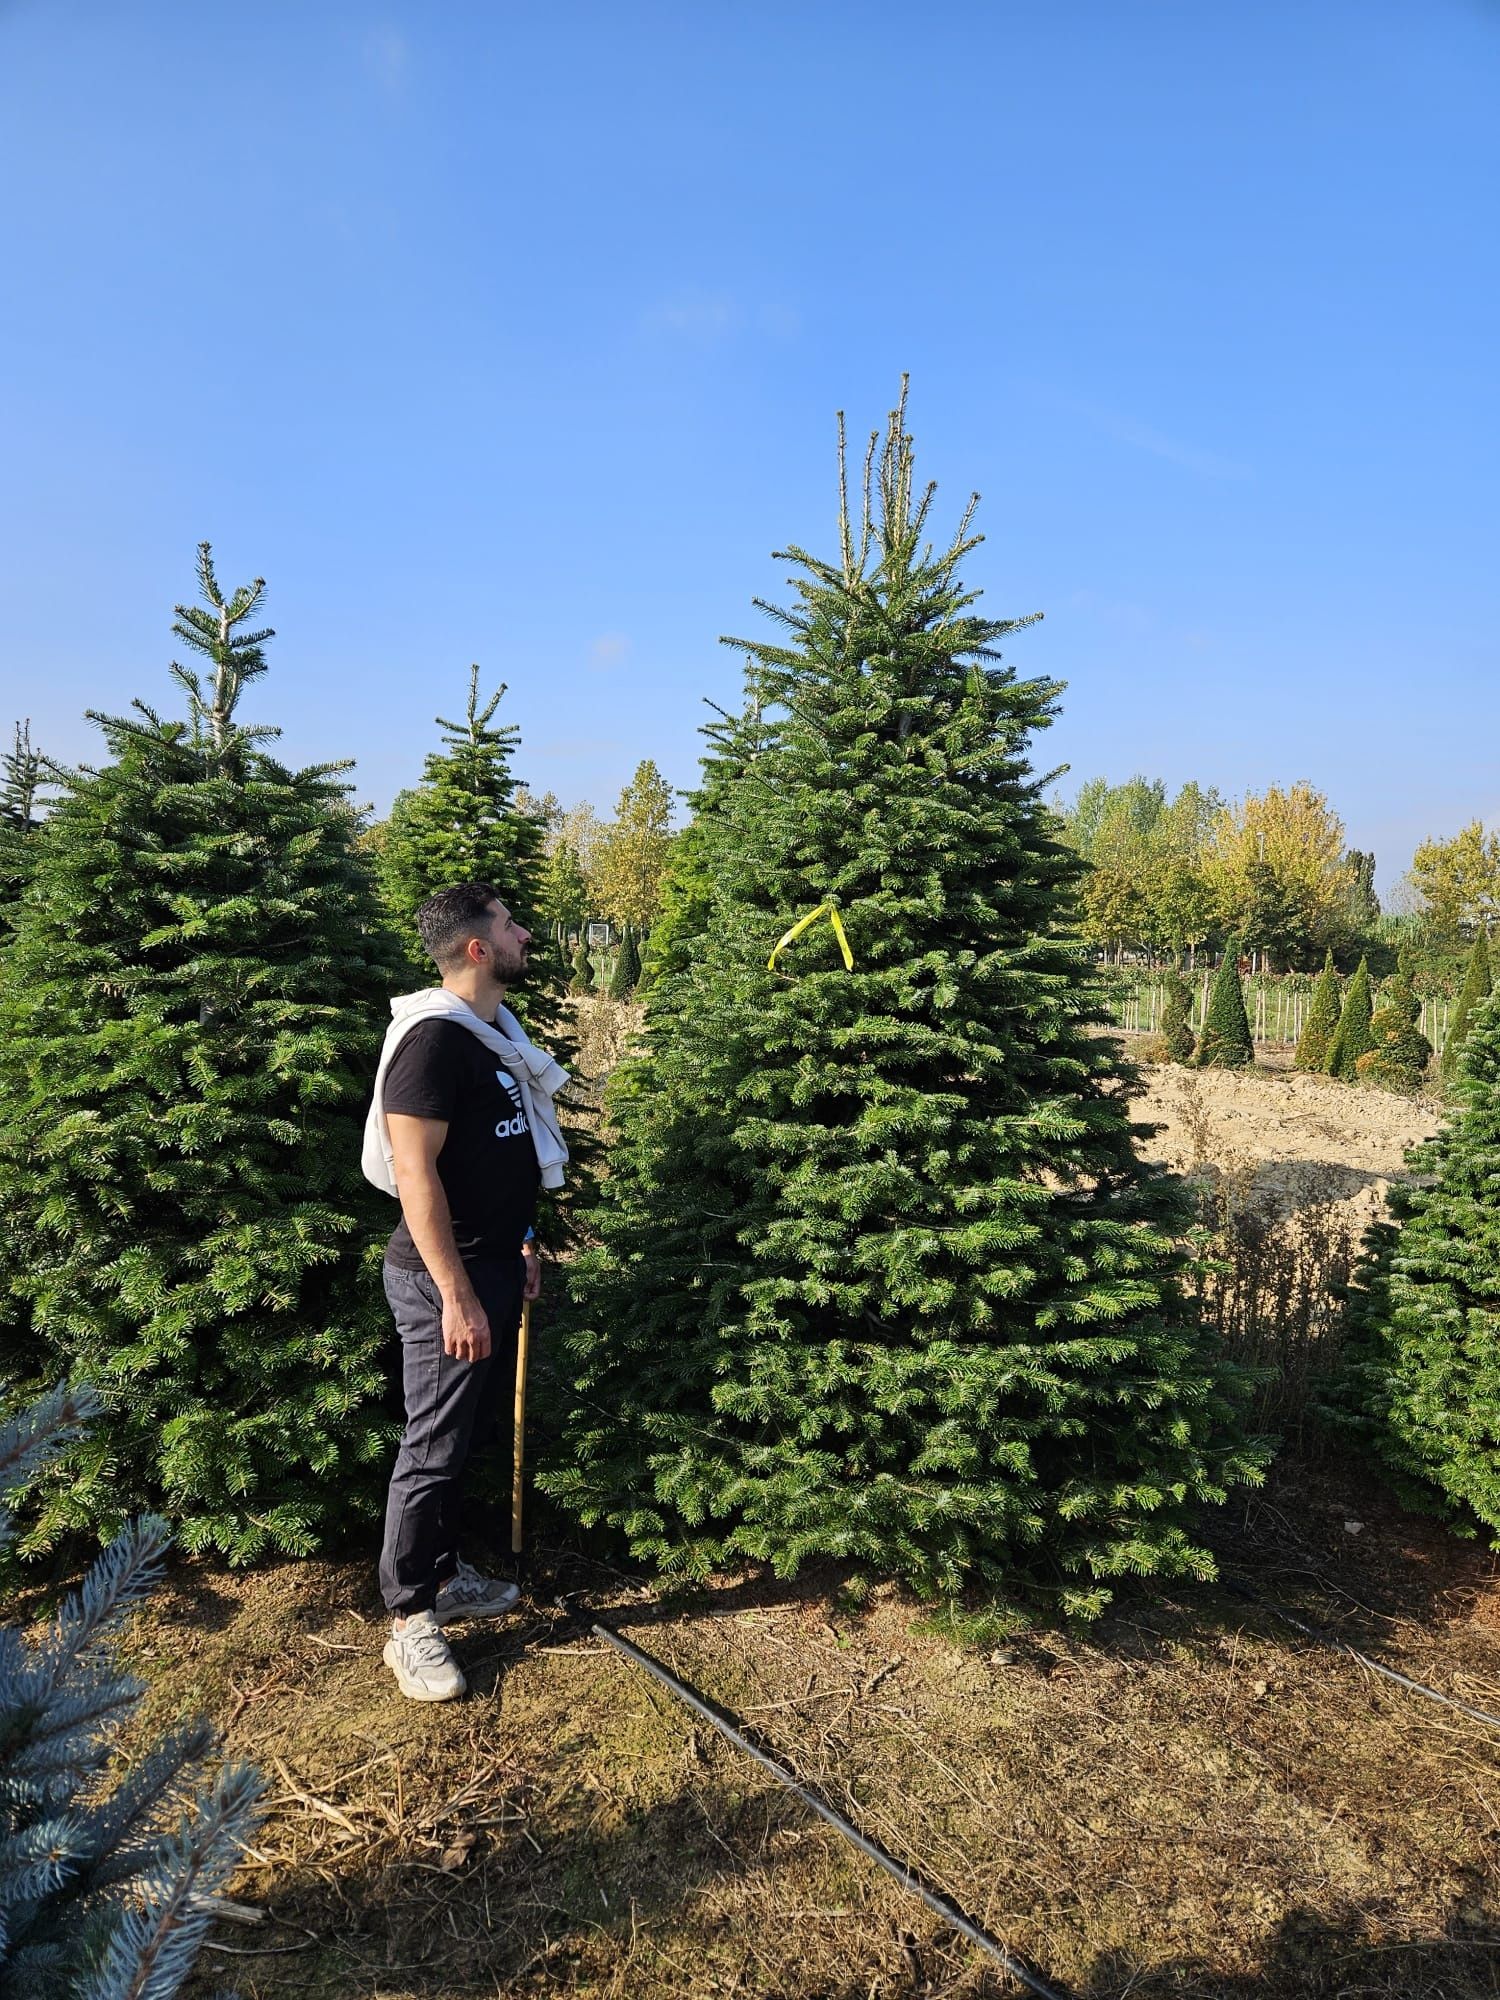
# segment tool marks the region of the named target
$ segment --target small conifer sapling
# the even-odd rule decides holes
[[[1324,1067],[1327,1074],[1349,1081],[1356,1079],[1358,1059],[1373,1047],[1371,1024],[1373,1009],[1372,990],[1367,960],[1363,956],[1344,993],[1339,1020],[1330,1044]]]
[[[1492,989],[1492,976],[1487,939],[1481,930],[1476,937],[1467,961],[1464,979],[1443,1047],[1441,1070],[1446,1081],[1457,1073],[1470,1022],[1475,1011],[1489,996]]]
[[[1191,997],[1186,982],[1175,968],[1167,974],[1161,1024],[1161,1033],[1172,1061],[1184,1064],[1192,1060],[1197,1042],[1190,1025]]]
[[[1326,954],[1323,968],[1315,987],[1294,1054],[1294,1067],[1303,1071],[1321,1072],[1325,1069],[1329,1050],[1341,1013],[1340,983],[1330,948]]]
[[[205,1780],[204,1768],[217,1747],[213,1730],[201,1720],[138,1736],[123,1772],[118,1765],[124,1726],[139,1709],[143,1688],[119,1659],[120,1629],[159,1579],[170,1535],[165,1521],[148,1516],[128,1524],[95,1561],[49,1621],[0,1627],[0,1986],[6,1995],[47,1995],[56,2000],[171,2000],[188,1977],[213,1917],[213,1897],[237,1868],[259,1819],[260,1776],[244,1763],[222,1765]],[[99,1412],[98,1398],[85,1387],[57,1386],[0,1428],[0,1495],[24,1491],[56,1474],[57,1461]],[[9,1508],[0,1502],[0,1553],[9,1554],[16,1533]]]
[[[1214,972],[1195,1058],[1199,1066],[1232,1068],[1253,1066],[1254,1050],[1238,966],[1239,942],[1232,939],[1227,942],[1219,967]]]

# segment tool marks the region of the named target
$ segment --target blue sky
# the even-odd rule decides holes
[[[251,715],[280,722],[295,760],[356,757],[359,794],[381,806],[410,779],[477,659],[524,733],[522,777],[606,808],[641,756],[691,784],[704,696],[732,701],[739,669],[717,635],[756,629],[751,597],[780,592],[784,543],[834,547],[834,410],[859,433],[880,422],[906,369],[919,458],[951,520],[975,486],[988,539],[971,566],[994,614],[1047,613],[1014,647],[1020,665],[1069,682],[1062,719],[1037,752],[1074,775],[1195,777],[1231,793],[1306,776],[1326,790],[1389,888],[1418,838],[1500,815],[1500,565],[1496,559],[1500,6],[1446,0],[1391,4],[860,4],[204,6],[0,0],[0,397],[0,719],[23,712],[55,755],[89,755],[84,709],[166,697],[171,603],[191,592],[194,544],[211,538],[225,583],[264,573],[277,640]]]

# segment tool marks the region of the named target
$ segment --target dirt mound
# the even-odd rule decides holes
[[[1203,1070],[1165,1064],[1143,1072],[1143,1087],[1133,1101],[1135,1115],[1160,1129],[1142,1145],[1145,1155],[1189,1175],[1211,1166],[1222,1172],[1251,1171],[1258,1191],[1273,1193],[1285,1208],[1298,1208],[1315,1199],[1348,1202],[1364,1219],[1378,1212],[1390,1182],[1406,1177],[1406,1152],[1435,1133],[1441,1115],[1432,1103],[1284,1068],[1256,1067],[1253,1071]]]

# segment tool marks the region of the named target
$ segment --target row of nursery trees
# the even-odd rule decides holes
[[[978,544],[970,509],[945,545],[928,540],[933,490],[917,491],[902,402],[841,509],[832,559],[791,548],[798,594],[749,642],[743,705],[710,725],[701,782],[663,887],[641,1043],[611,1079],[608,1174],[576,1176],[565,1227],[576,1243],[561,1329],[572,1401],[542,1477],[553,1499],[657,1567],[701,1573],[749,1558],[785,1574],[828,1558],[932,1592],[1029,1589],[1072,1617],[1099,1615],[1120,1577],[1211,1576],[1200,1511],[1262,1475],[1272,1444],[1247,1432],[1248,1384],[1194,1310],[1184,1185],[1143,1160],[1091,970],[1073,931],[1082,868],[1029,759],[1061,691],[1000,655],[1031,619],[987,619],[960,573]],[[372,850],[338,765],[289,769],[239,704],[267,667],[257,584],[224,597],[204,549],[201,605],[180,608],[175,631],[203,664],[173,671],[187,713],[100,717],[104,760],[60,777],[52,811],[33,832],[0,963],[0,1198],[6,1210],[0,1355],[17,1399],[66,1375],[103,1405],[21,1503],[20,1549],[44,1550],[70,1529],[116,1536],[134,1506],[156,1505],[185,1544],[245,1562],[272,1551],[305,1552],[374,1517],[393,1440],[380,1398],[390,1342],[377,1265],[391,1210],[359,1177],[359,1133],[389,995],[414,978],[409,929],[390,893],[397,835],[412,842],[403,904],[455,877],[495,878],[527,919],[544,859],[536,814],[516,811],[508,736],[475,715],[428,767],[405,821]],[[1476,1003],[1454,1077],[1455,1110],[1390,1224],[1372,1236],[1355,1302],[1348,1366],[1325,1387],[1328,1420],[1373,1443],[1397,1473],[1500,1532],[1500,1403],[1487,1362],[1499,1329],[1500,1002]],[[568,1057],[559,965],[519,994],[530,1028]]]
[[[898,414],[827,564],[799,551],[800,597],[776,613],[781,643],[748,642],[744,708],[710,726],[703,778],[664,882],[641,1051],[615,1077],[606,1181],[582,1173],[552,1232],[579,1240],[568,1334],[578,1388],[567,1448],[548,1478],[558,1496],[666,1563],[842,1553],[933,1583],[1042,1566],[1072,1609],[1098,1607],[1113,1567],[1193,1566],[1180,1509],[1260,1463],[1236,1429],[1237,1385],[1200,1343],[1181,1295],[1176,1184],[1140,1164],[1090,971],[1071,941],[1082,868],[1028,762],[1059,690],[1019,675],[995,648],[1023,623],[985,620],[958,575],[976,535],[931,553]],[[203,549],[200,604],[179,607],[174,632],[200,664],[171,670],[186,713],[97,716],[107,756],[58,777],[51,812],[9,801],[6,854],[20,888],[0,958],[0,1192],[8,1217],[0,1338],[6,1382],[26,1389],[70,1372],[98,1386],[108,1414],[24,1511],[23,1549],[45,1550],[70,1528],[114,1531],[137,1500],[165,1505],[185,1542],[238,1559],[312,1548],[378,1492],[390,1439],[381,1404],[387,1324],[370,1260],[391,1218],[356,1169],[360,1125],[390,993],[426,976],[409,919],[418,900],[456,877],[498,879],[524,922],[543,923],[547,818],[516,798],[514,736],[477,697],[373,839],[336,764],[291,770],[239,711],[268,666],[260,583],[225,596]],[[1360,1076],[1417,1060],[1409,990],[1393,979],[1374,1013],[1363,968],[1343,990],[1327,965],[1298,1061]],[[1242,1060],[1249,1048],[1231,950],[1211,999],[1196,1058]],[[1460,1092],[1494,1015],[1482,942],[1450,1056]],[[531,1029],[569,1055],[560,959],[516,997]],[[769,957],[787,928],[826,906],[839,913],[849,949],[821,922]]]
[[[1368,961],[1364,956],[1346,985],[1339,976],[1329,949],[1293,1054],[1295,1068],[1407,1092],[1424,1083],[1434,1052],[1420,1026],[1421,1005],[1403,962],[1382,989],[1376,1006]],[[1210,984],[1200,1034],[1191,1025],[1191,994],[1176,969],[1166,974],[1159,1043],[1161,1056],[1176,1062],[1223,1068],[1251,1067],[1255,1056],[1240,972],[1240,947],[1232,939]],[[1488,942],[1482,930],[1469,948],[1457,1003],[1443,1050],[1440,1074],[1449,1083],[1458,1074],[1464,1046],[1478,1011],[1493,989]]]
[[[1163,782],[1138,776],[1121,785],[1093,779],[1059,807],[1067,839],[1088,865],[1079,893],[1079,935],[1103,957],[1118,964],[1128,957],[1194,965],[1206,948],[1215,953],[1234,942],[1264,971],[1311,970],[1330,952],[1347,968],[1367,955],[1381,972],[1393,969],[1399,952],[1423,991],[1456,992],[1468,944],[1500,923],[1500,835],[1473,822],[1454,837],[1420,844],[1395,899],[1405,908],[1384,913],[1374,890],[1374,854],[1346,848],[1344,826],[1324,795],[1305,782],[1227,802],[1212,788],[1189,782],[1170,798]]]

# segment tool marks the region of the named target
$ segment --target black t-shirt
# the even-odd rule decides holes
[[[518,1084],[491,1050],[458,1021],[430,1020],[417,1023],[405,1033],[385,1073],[382,1097],[383,1111],[445,1121],[449,1128],[435,1164],[450,1207],[456,1245],[463,1259],[515,1259],[535,1214],[540,1171]],[[387,1260],[405,1270],[425,1270],[403,1215],[387,1246]]]

